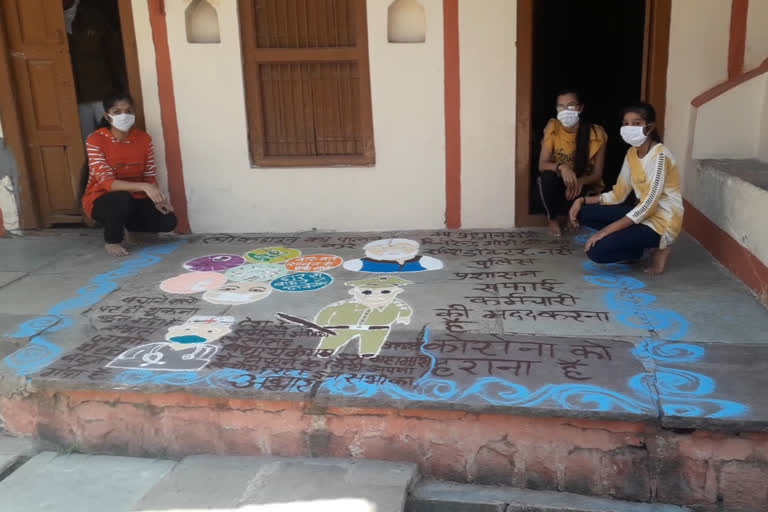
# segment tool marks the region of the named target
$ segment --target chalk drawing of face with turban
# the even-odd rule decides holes
[[[342,267],[347,270],[360,272],[383,273],[395,273],[418,272],[443,269],[443,262],[431,256],[423,256],[419,255],[420,244],[416,241],[407,239],[391,238],[369,242],[363,248],[366,254],[364,258],[345,261]]]
[[[207,291],[203,294],[202,298],[208,302],[213,304],[228,305],[241,305],[256,302],[265,298],[271,293],[272,289],[269,283],[261,282],[230,282],[216,289]]]

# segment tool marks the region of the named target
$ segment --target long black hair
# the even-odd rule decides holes
[[[657,117],[655,108],[650,104],[643,102],[637,102],[625,107],[622,111],[622,119],[628,113],[635,113],[641,116],[645,120],[647,124],[656,123]],[[662,143],[662,139],[658,131],[658,124],[648,136],[654,141],[658,143]]]
[[[582,176],[586,171],[589,164],[590,148],[590,143],[592,131],[592,123],[587,112],[586,113],[583,109],[579,116],[579,123],[576,140],[576,150],[574,156],[574,161],[573,170],[577,176]],[[576,89],[566,88],[557,92],[556,97],[571,94],[576,97],[580,105],[584,106],[583,95]]]
[[[117,103],[121,101],[126,101],[132,105],[135,105],[133,98],[128,93],[117,93],[109,96],[103,100],[102,105],[105,112],[107,112]],[[79,196],[81,201],[87,187],[89,178],[89,164],[86,151],[86,158],[81,171]],[[96,129],[109,128],[110,124],[106,117],[102,117]]]

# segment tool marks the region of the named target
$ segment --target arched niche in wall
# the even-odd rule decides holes
[[[418,0],[394,0],[388,9],[388,41],[391,43],[424,43],[426,39],[426,19],[425,10]]]
[[[185,19],[187,39],[188,43],[209,44],[220,43],[220,30],[217,9],[207,0],[192,0],[185,10]]]

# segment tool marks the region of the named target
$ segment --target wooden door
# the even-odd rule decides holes
[[[643,81],[642,88],[643,100],[655,106],[657,111],[657,129],[663,138],[666,104],[666,95],[669,36],[671,16],[671,0],[647,0],[646,5],[645,36],[644,46]]]
[[[0,0],[0,9],[7,39],[5,46],[10,58],[11,84],[16,93],[16,99],[23,134],[25,157],[31,175],[32,195],[37,201],[40,223],[46,227],[56,223],[79,222],[81,217],[78,193],[80,172],[85,156],[81,138],[76,96],[61,1],[45,0]]]

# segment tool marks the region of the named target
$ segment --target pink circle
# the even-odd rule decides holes
[[[223,271],[240,266],[245,262],[243,256],[228,254],[218,254],[216,255],[209,255],[194,259],[183,264],[184,268],[191,271],[198,271],[202,272],[209,271]]]
[[[226,283],[227,279],[224,275],[214,272],[192,272],[183,274],[164,280],[160,285],[160,289],[166,293],[177,294],[194,294],[218,288]]]

